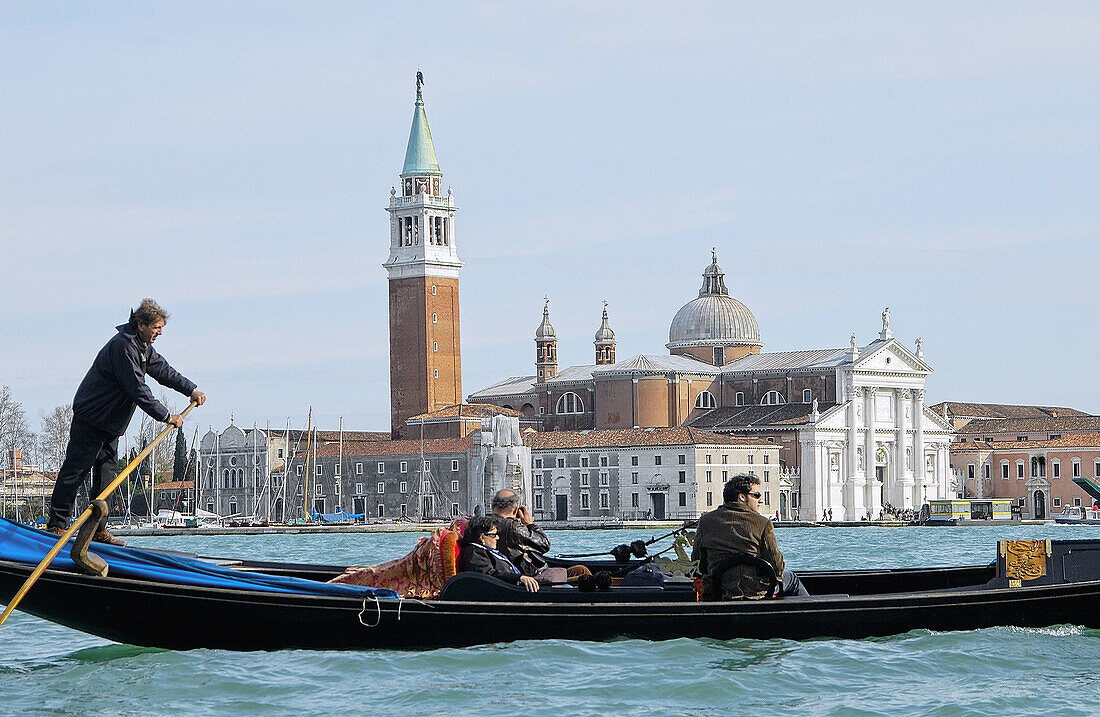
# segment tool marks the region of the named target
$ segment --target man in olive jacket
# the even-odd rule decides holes
[[[733,566],[725,572],[720,585],[714,584],[713,570],[720,562],[736,553],[743,553],[761,558],[771,563],[777,576],[782,576],[782,595],[809,595],[795,573],[785,569],[783,557],[778,547],[772,522],[759,512],[760,497],[759,478],[750,474],[738,474],[725,484],[723,491],[724,505],[700,517],[693,544],[692,560],[705,560],[706,568],[703,577],[703,595],[715,599],[764,598],[769,583],[756,566],[744,564]]]
[[[156,400],[144,380],[148,374],[162,385],[175,390],[201,405],[205,400],[205,394],[197,389],[196,384],[175,371],[151,346],[161,334],[168,315],[153,299],[144,299],[137,310],[132,311],[129,322],[116,327],[117,332],[100,351],[78,388],[73,403],[73,417],[66,454],[59,472],[51,500],[47,530],[60,535],[69,525],[78,488],[91,469],[92,473],[91,495],[96,498],[117,475],[117,440],[126,430],[137,406],[158,421],[181,427],[184,420]],[[126,545],[107,530],[105,517],[92,540],[117,545]]]

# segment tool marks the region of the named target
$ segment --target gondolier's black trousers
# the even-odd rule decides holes
[[[58,474],[50,504],[48,527],[67,528],[71,521],[75,499],[80,485],[91,470],[92,474],[90,499],[95,499],[118,474],[117,461],[117,451],[118,437],[74,418],[71,425],[69,440],[64,460]],[[106,516],[99,527],[103,529],[106,525]]]

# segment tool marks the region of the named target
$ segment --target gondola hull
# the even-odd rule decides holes
[[[1039,627],[1068,623],[1100,628],[1100,580],[1084,579],[1079,567],[1028,585],[1010,586],[999,567],[985,566],[969,568],[805,573],[804,582],[820,589],[847,587],[853,591],[874,593],[711,603],[696,602],[689,584],[669,584],[664,588],[618,589],[587,594],[567,587],[531,594],[481,575],[462,574],[452,579],[438,599],[428,601],[300,595],[176,585],[113,577],[102,578],[51,570],[46,572],[20,605],[20,609],[38,617],[116,642],[172,649],[212,648],[233,650],[316,649],[414,649],[539,639],[602,640],[626,638],[661,640],[681,638],[760,639],[862,638],[897,634],[916,629],[944,631],[1006,626]],[[30,566],[0,560],[0,600],[9,600],[30,573]],[[1100,554],[1100,545],[1089,553],[1089,567]],[[282,572],[309,572],[302,566],[287,566]]]

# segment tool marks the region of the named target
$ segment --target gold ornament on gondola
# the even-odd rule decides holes
[[[1000,543],[1001,556],[1005,559],[1005,575],[1009,580],[1011,585],[1019,585],[1021,581],[1031,581],[1047,575],[1047,558],[1051,555],[1050,540],[1005,540]]]

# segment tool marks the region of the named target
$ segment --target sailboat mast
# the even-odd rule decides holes
[[[310,466],[310,450],[312,443],[312,425],[311,421],[312,409],[310,405],[307,420],[307,439],[304,486],[303,493],[303,518],[308,521],[309,520],[308,503],[310,496],[309,490]]]
[[[342,488],[343,466],[343,430],[342,425],[343,421],[342,416],[339,419],[339,455],[337,467],[337,472],[335,485],[338,493],[338,498],[342,505],[344,492]]]

